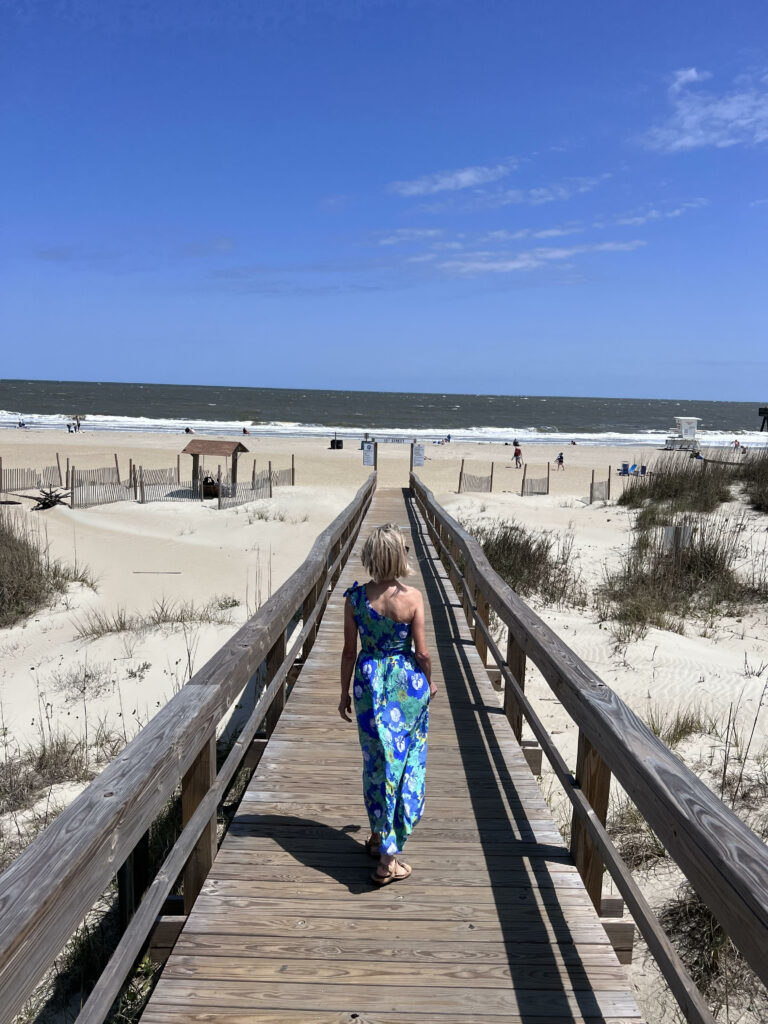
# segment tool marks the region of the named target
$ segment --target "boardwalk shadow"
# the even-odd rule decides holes
[[[548,863],[569,859],[563,844],[538,842],[535,829],[525,814],[505,757],[493,730],[494,721],[501,712],[497,705],[486,705],[469,659],[472,642],[460,637],[464,619],[462,607],[445,589],[440,561],[433,561],[427,529],[417,512],[409,489],[403,492],[410,521],[413,551],[420,564],[436,635],[444,640],[437,650],[445,682],[447,709],[442,704],[437,713],[451,713],[459,740],[459,750],[468,783],[476,826],[491,883],[499,923],[504,935],[511,981],[518,1004],[519,1021],[540,1023],[543,1015],[564,1024],[586,1018],[595,1024],[606,1019],[588,977],[589,968],[581,959],[571,927],[554,892]],[[521,940],[520,907],[526,906],[525,940]],[[532,973],[541,980],[532,984]],[[612,1012],[607,1017],[623,1016]]]
[[[355,895],[370,891],[374,887],[369,877],[377,861],[368,856],[363,843],[353,836],[364,831],[358,823],[335,828],[317,820],[282,814],[259,814],[239,813],[229,833],[234,837],[264,837],[273,840],[298,863],[317,871],[319,876],[332,879],[348,892]]]

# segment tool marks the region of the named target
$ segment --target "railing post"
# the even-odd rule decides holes
[[[465,565],[464,576],[467,586],[461,588],[461,598],[468,626],[472,629],[474,625],[474,608],[475,602],[474,598],[476,589],[474,578],[470,565]]]
[[[304,600],[302,607],[302,614],[303,622],[306,623],[314,609],[318,601],[320,589],[320,583],[316,582],[311,588]],[[305,662],[314,644],[318,629],[318,624],[315,620],[305,639],[302,650],[302,656]]]
[[[526,656],[509,629],[507,644],[506,663],[508,668],[522,690],[524,690],[525,683]],[[504,698],[504,711],[518,743],[522,740],[522,725],[523,719],[522,710],[515,694],[510,686],[505,685]]]
[[[120,931],[125,931],[142,898],[149,884],[149,832],[146,832],[132,852],[118,871],[117,875],[118,891],[118,912]]]
[[[579,734],[576,773],[576,781],[601,823],[605,825],[607,816],[611,776],[610,770],[598,752],[580,730]],[[574,813],[572,821],[571,840],[571,853],[575,864],[582,878],[588,894],[599,915],[602,896],[602,878],[604,870],[604,863],[592,840],[584,828],[578,816]]]
[[[284,631],[268,653],[266,660],[266,679],[267,685],[272,680],[285,659],[286,653],[286,637]],[[275,696],[265,716],[265,727],[267,738],[271,736],[284,707],[286,699],[286,684],[284,681]]]
[[[216,739],[214,733],[204,743],[194,762],[183,776],[182,785],[182,824],[186,825],[215,781],[216,775]],[[207,823],[184,869],[183,877],[184,899],[184,913],[189,914],[211,868],[215,856],[217,841],[216,828],[217,820],[215,814]]]
[[[463,591],[458,568],[454,569],[450,562],[446,559],[448,574],[456,591],[463,606],[464,604]],[[458,565],[458,557],[459,553],[458,548],[452,536],[448,539],[448,548],[454,564]]]
[[[462,493],[463,480],[464,472],[464,468],[465,460],[462,458],[461,463],[459,477],[458,488],[457,493]]]
[[[489,618],[489,603],[484,594],[479,588],[475,588],[476,619],[480,619],[487,627]],[[475,624],[475,645],[482,663],[485,667],[487,660],[487,644],[485,635],[479,627]]]

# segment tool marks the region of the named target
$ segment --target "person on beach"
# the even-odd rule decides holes
[[[372,832],[365,845],[370,855],[380,859],[371,881],[381,886],[410,877],[412,867],[398,859],[406,840],[421,817],[424,808],[429,704],[438,691],[431,679],[431,659],[426,645],[424,604],[421,592],[400,582],[400,577],[411,574],[403,535],[395,523],[376,527],[364,544],[360,561],[372,577],[367,584],[354,583],[345,593],[344,645],[341,662],[341,697],[338,708],[341,718],[351,723],[350,683],[354,669],[354,704],[363,759],[363,796]],[[358,631],[362,649],[357,656]]]
[[[564,456],[562,451],[557,456],[555,460],[554,459],[556,466],[556,470],[564,470]]]
[[[522,468],[522,451],[519,445],[516,444],[514,451],[515,468]]]

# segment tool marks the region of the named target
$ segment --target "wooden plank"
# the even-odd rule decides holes
[[[640,1017],[633,1000],[624,990],[533,990],[477,989],[469,986],[451,987],[422,986],[402,988],[364,984],[324,984],[320,993],[316,984],[289,984],[228,980],[224,987],[219,980],[197,980],[193,985],[187,980],[161,977],[152,999],[153,1006],[182,1005],[196,1008],[209,1007],[251,1010],[262,1007],[301,1011],[316,1011],[319,995],[328,1011],[347,1012],[350,1006],[372,1007],[372,1012],[389,1013],[413,1013],[415,1009],[425,1013],[478,1013],[479,1003],[489,1015],[518,1014],[554,1022],[561,1019],[572,1023],[575,1015]]]

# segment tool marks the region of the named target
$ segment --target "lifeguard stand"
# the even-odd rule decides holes
[[[697,430],[697,424],[701,421],[700,418],[694,417],[675,416],[676,432],[667,437],[665,445],[665,449],[670,450],[688,450],[697,448],[698,444],[696,436]]]

